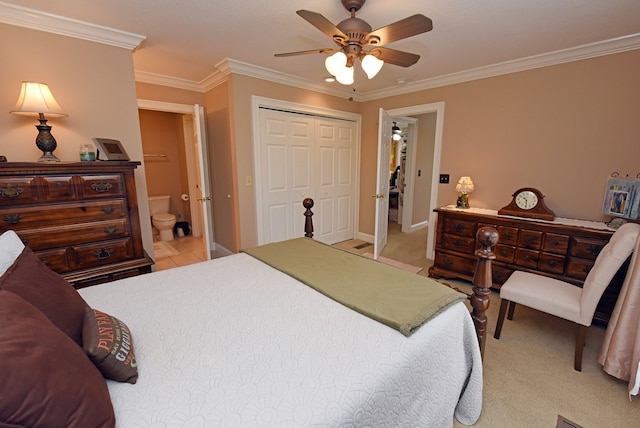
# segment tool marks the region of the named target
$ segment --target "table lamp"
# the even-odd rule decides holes
[[[460,196],[458,197],[456,207],[465,209],[469,208],[469,202],[468,200],[469,194],[475,190],[475,187],[471,178],[467,176],[462,176],[459,180],[456,186],[456,191],[460,193]]]
[[[37,162],[59,162],[60,160],[52,153],[57,146],[57,142],[51,133],[51,126],[47,125],[47,120],[45,114],[50,117],[62,117],[67,116],[56,101],[53,96],[47,84],[31,82],[22,82],[21,92],[14,110],[10,112],[13,114],[29,116],[37,116],[40,123],[39,125],[35,125],[39,132],[36,141],[36,145],[44,153]]]

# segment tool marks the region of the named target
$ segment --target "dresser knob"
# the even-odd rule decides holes
[[[99,260],[104,260],[108,259],[111,255],[113,251],[112,249],[100,249],[95,251],[94,252],[94,256]]]
[[[113,206],[103,206],[101,209],[101,211],[105,214],[111,214],[114,210]]]
[[[14,225],[19,223],[22,218],[20,214],[8,214],[4,216],[4,221],[7,223],[12,224]]]
[[[105,182],[96,182],[98,183],[93,183],[91,186],[92,189],[99,193],[101,193],[108,192],[112,187],[111,183]]]
[[[106,234],[111,235],[115,234],[118,230],[119,229],[115,226],[108,226],[103,229]]]
[[[0,195],[4,198],[15,198],[19,196],[23,193],[23,188],[19,186],[14,186],[10,184],[9,184],[5,187],[0,188]]]

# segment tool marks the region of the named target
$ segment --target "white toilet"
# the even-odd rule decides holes
[[[162,195],[160,196],[148,196],[150,214],[152,217],[152,224],[159,232],[159,241],[170,241],[174,239],[173,228],[176,222],[176,216],[170,213],[170,195]]]

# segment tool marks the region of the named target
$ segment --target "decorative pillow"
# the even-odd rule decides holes
[[[115,418],[109,392],[104,378],[79,347],[68,337],[57,328],[36,308],[12,292],[0,290],[0,379],[0,426],[27,427],[115,427]]]
[[[65,333],[79,345],[82,346],[82,328],[85,309],[88,305],[71,285],[57,273],[49,269],[28,247],[24,247],[21,253],[13,264],[0,278],[0,289],[14,292],[40,310],[56,326]]]
[[[132,335],[127,325],[115,317],[94,309],[87,307],[85,313],[83,332],[83,348],[89,357],[102,373],[107,378],[122,382],[136,383],[138,376],[137,364],[135,359]]]
[[[14,263],[16,259],[24,249],[24,244],[13,230],[9,230],[0,235],[0,276]]]

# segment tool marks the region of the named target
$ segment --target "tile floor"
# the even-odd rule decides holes
[[[164,270],[195,263],[206,260],[203,238],[190,236],[180,237],[176,237],[171,241],[165,241],[180,254],[173,256],[158,258],[156,261],[155,267],[157,271]],[[154,235],[154,242],[158,237]]]

